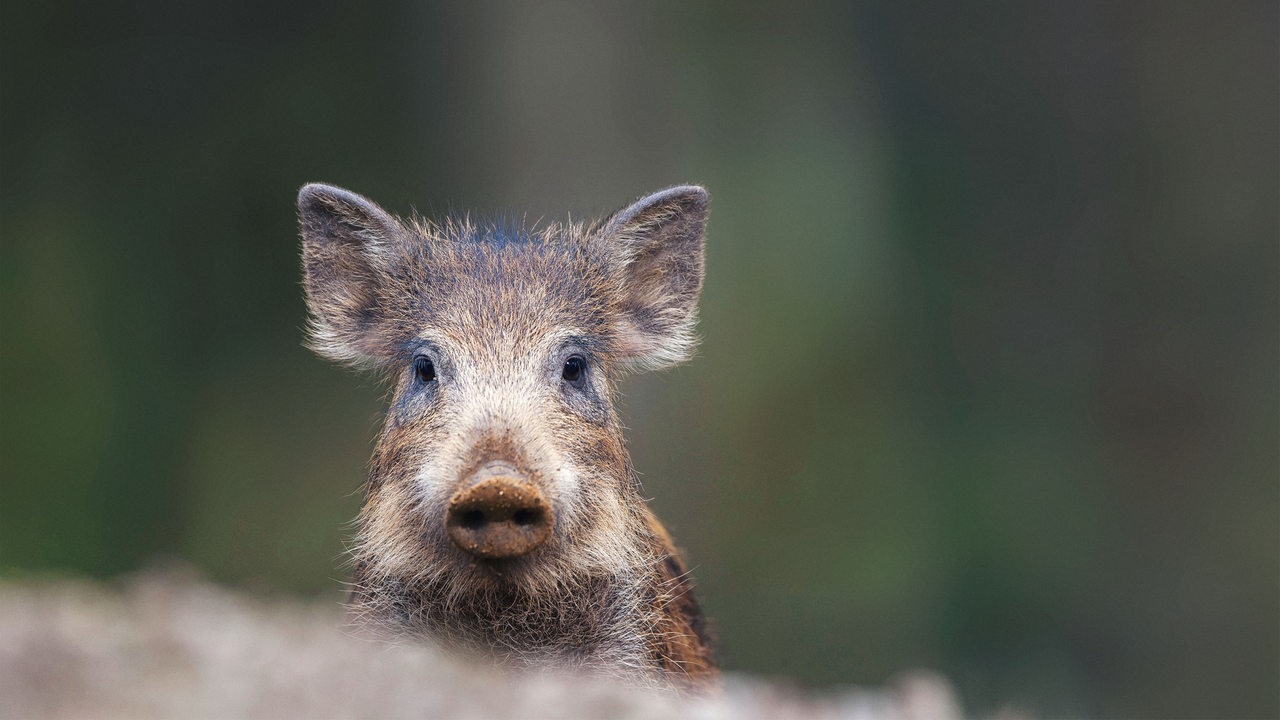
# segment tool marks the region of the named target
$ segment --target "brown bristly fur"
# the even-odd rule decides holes
[[[352,614],[366,624],[398,637],[423,637],[515,667],[559,669],[613,677],[635,685],[686,689],[704,687],[718,676],[709,633],[692,592],[692,584],[671,539],[642,499],[613,403],[613,378],[629,370],[667,367],[691,354],[697,301],[702,281],[706,193],[700,187],[677,187],[643,198],[595,226],[553,224],[532,230],[486,227],[465,219],[400,221],[358,195],[327,186],[309,185],[300,192],[304,280],[311,317],[311,347],[330,360],[383,370],[395,391],[373,458],[353,549]],[[451,542],[443,523],[450,499],[474,482],[480,469],[496,464],[547,497],[555,521],[548,539],[528,554],[501,560],[477,559]],[[567,358],[582,360],[584,380],[563,378]],[[426,377],[414,369],[425,357],[432,369]]]

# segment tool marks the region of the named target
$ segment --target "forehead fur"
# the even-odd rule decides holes
[[[582,226],[553,224],[530,230],[492,225],[478,225],[467,219],[452,219],[437,223],[418,219],[408,223],[406,238],[388,251],[394,251],[380,299],[382,320],[391,324],[402,342],[427,333],[438,334],[477,353],[533,342],[553,331],[575,336],[604,350],[609,346],[611,290],[619,286],[591,233]]]

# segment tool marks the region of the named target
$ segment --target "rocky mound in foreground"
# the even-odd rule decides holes
[[[767,682],[729,674],[722,694],[689,700],[577,678],[538,676],[511,677],[468,664],[421,645],[389,645],[355,637],[344,631],[341,611],[336,605],[256,598],[215,586],[181,572],[150,572],[118,587],[78,581],[29,581],[0,584],[0,717],[23,718],[566,718],[855,718],[861,720],[953,720],[962,714],[948,683],[928,673],[909,674],[885,690],[854,690],[814,697]]]

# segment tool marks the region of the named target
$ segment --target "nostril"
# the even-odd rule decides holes
[[[479,510],[471,510],[461,513],[459,520],[459,524],[464,528],[472,530],[478,529],[485,524],[486,520],[484,513]]]
[[[538,522],[538,513],[529,509],[519,509],[512,515],[512,519],[517,525],[524,526],[532,525]]]

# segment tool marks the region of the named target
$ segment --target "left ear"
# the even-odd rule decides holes
[[[707,190],[697,186],[678,186],[652,194],[619,211],[604,223],[597,236],[605,243],[605,251],[620,274],[621,292],[617,300],[617,353],[624,366],[645,369],[658,369],[672,366],[689,358],[695,346],[696,306],[704,275],[704,240],[708,200]]]

